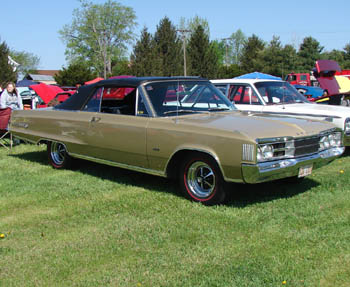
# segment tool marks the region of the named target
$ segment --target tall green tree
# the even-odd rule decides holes
[[[242,74],[241,70],[239,65],[235,64],[230,64],[232,65],[219,65],[218,72],[216,78],[220,79],[224,79],[233,78],[238,76]]]
[[[131,71],[130,63],[129,58],[125,57],[124,59],[118,59],[118,61],[116,62],[112,62],[112,76],[127,75],[133,75],[133,73]]]
[[[72,63],[66,68],[62,68],[54,78],[57,83],[58,84],[62,86],[74,86],[77,84],[83,84],[87,81],[94,79],[97,75],[95,71],[93,71],[88,63],[78,62],[74,62],[76,63]]]
[[[350,69],[350,43],[348,43],[343,49],[343,55],[344,61],[342,67],[344,69]]]
[[[284,76],[290,73],[295,72],[299,72],[298,67],[298,61],[297,52],[293,45],[288,44],[283,47],[282,52],[283,61],[282,68],[282,76],[284,79]]]
[[[189,70],[189,74],[193,76],[199,76],[209,78],[215,78],[217,77],[219,65],[218,64],[218,58],[215,49],[214,45],[210,43],[208,35],[205,32],[203,26],[199,25],[194,32],[189,40],[188,47]]]
[[[63,27],[59,32],[63,41],[66,45],[66,54],[69,61],[83,60],[88,62],[98,73],[106,78],[112,71],[112,61],[119,58],[123,58],[127,50],[127,46],[134,38],[133,30],[136,24],[135,20],[136,18],[133,8],[124,6],[117,2],[112,0],[108,0],[103,4],[95,4],[86,0],[80,0],[81,6],[73,11],[73,16],[72,23]]]
[[[277,76],[282,76],[283,65],[284,61],[283,54],[283,49],[282,45],[278,36],[273,36],[273,38],[269,43],[265,49],[260,54],[261,59],[263,62],[263,67],[261,71],[265,73]]]
[[[143,28],[140,39],[138,40],[133,49],[133,51],[130,57],[131,67],[130,67],[132,75],[139,76],[153,76],[160,75],[160,57],[158,57],[154,39],[152,35],[148,31],[146,27]]]
[[[233,32],[227,41],[228,49],[228,63],[226,64],[235,64],[239,65],[240,64],[244,46],[247,40],[246,36],[245,35],[240,28],[235,32]]]
[[[201,17],[197,15],[192,18],[188,19],[187,19],[183,17],[180,18],[180,22],[179,27],[181,29],[188,30],[190,31],[189,38],[193,32],[196,30],[199,25],[200,25],[203,27],[204,31],[204,33],[210,37],[210,28],[207,19]]]
[[[318,41],[312,37],[308,37],[304,38],[302,43],[300,46],[298,53],[298,57],[300,61],[300,65],[301,69],[305,72],[308,72],[312,70],[315,65],[316,60],[320,59],[321,55],[322,50],[323,51],[324,47],[322,47]]]
[[[154,36],[155,45],[157,56],[157,58],[160,62],[159,73],[157,74],[164,76],[172,76],[179,75],[183,74],[183,59],[181,51],[182,51],[182,42],[177,34],[176,27],[173,25],[168,17],[164,17],[160,21]]]
[[[226,46],[224,41],[214,40],[210,42],[215,52],[216,56],[218,60],[218,64],[221,66],[226,64],[226,59],[225,61],[226,55]]]
[[[16,73],[14,72],[13,68],[9,63],[8,57],[10,52],[9,48],[5,42],[1,42],[3,43],[0,43],[0,85],[3,86],[8,82],[15,82],[17,77]]]
[[[40,64],[40,57],[37,56],[31,53],[23,51],[19,51],[11,50],[10,55],[16,62],[20,64],[17,69],[17,73],[22,74],[32,73],[35,72]]]
[[[241,68],[243,73],[248,73],[256,71],[262,70],[263,66],[261,62],[258,58],[259,58],[260,53],[264,50],[265,46],[265,45],[264,41],[254,34],[252,36],[248,38],[244,45],[242,50],[241,63]]]

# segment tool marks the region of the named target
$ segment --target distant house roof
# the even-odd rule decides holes
[[[39,81],[37,82],[44,81],[55,81],[54,77],[50,75],[31,74],[27,74],[25,78],[26,79],[34,81]]]
[[[47,75],[54,76],[60,71],[58,70],[36,70],[36,74],[41,75]]]

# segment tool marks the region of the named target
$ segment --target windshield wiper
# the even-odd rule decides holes
[[[183,114],[184,113],[199,113],[202,111],[187,110],[181,109],[179,110],[172,110],[164,112],[163,115],[165,115],[175,113]]]
[[[208,111],[223,111],[232,110],[229,108],[222,108],[218,107],[216,108],[209,108]]]

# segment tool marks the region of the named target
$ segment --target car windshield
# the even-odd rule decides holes
[[[198,81],[170,81],[166,82],[154,82],[145,85],[145,89],[154,109],[158,116],[175,116],[181,114],[189,114],[205,112],[219,112],[223,111],[234,110],[235,108],[225,96],[215,87],[210,82]]]
[[[309,103],[306,97],[300,94],[293,86],[286,82],[281,82],[268,81],[262,82],[255,83],[255,87],[256,87],[265,103],[269,105],[276,104],[284,104],[305,103]]]

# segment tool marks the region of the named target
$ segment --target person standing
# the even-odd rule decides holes
[[[19,96],[15,85],[13,82],[9,82],[4,90],[1,95],[0,104],[0,108],[4,109],[5,108],[9,107],[13,110],[22,110],[23,108],[23,104],[22,99],[20,95]]]

